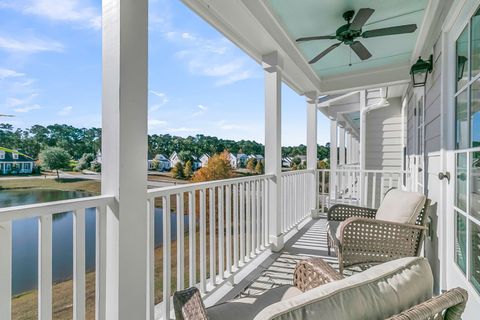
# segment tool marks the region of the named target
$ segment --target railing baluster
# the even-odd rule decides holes
[[[148,298],[147,307],[147,319],[153,320],[155,316],[155,240],[154,236],[155,230],[155,198],[153,198],[148,200],[148,205],[147,207],[148,213],[147,242],[147,256],[148,260],[147,271],[147,300]]]
[[[256,187],[256,191],[257,189],[256,197],[257,205],[256,203],[257,211],[257,221],[256,225],[257,231],[256,242],[256,246],[257,250],[261,251],[262,237],[262,214],[261,197],[261,193],[260,195],[261,189],[261,185],[259,180],[255,181]]]
[[[195,191],[190,191],[188,197],[188,201],[189,223],[189,286],[191,287],[196,284],[196,228],[195,205]]]
[[[39,228],[38,237],[38,282],[38,306],[39,310],[38,315],[39,320],[52,320],[52,215],[40,216],[38,224]]]
[[[252,212],[251,219],[251,239],[252,237],[251,246],[251,251],[250,253],[251,257],[255,256],[256,252],[256,235],[257,227],[256,223],[257,213],[256,190],[256,184],[254,180],[252,183],[251,181],[251,208]]]
[[[85,319],[85,267],[85,209],[74,211],[73,216],[73,320],[81,320]]]
[[[245,184],[241,182],[240,187],[240,261],[241,263],[245,263],[246,250],[245,245],[245,221],[246,217],[245,210]]]
[[[376,171],[373,175],[372,192],[372,203],[371,208],[376,208],[376,195],[377,191],[376,190],[377,178],[377,174]]]
[[[239,207],[238,209],[239,203],[238,199],[239,195],[238,190],[239,189],[239,185],[234,183],[233,188],[233,267],[234,269],[238,269],[239,254],[239,226],[238,219],[239,219],[238,215]]]
[[[380,201],[381,203],[384,197],[385,187],[385,178],[383,173],[380,173],[381,178],[380,191]]]
[[[219,254],[218,263],[219,275],[220,279],[224,279],[224,261],[225,257],[224,254],[225,250],[224,233],[224,208],[223,204],[224,200],[223,191],[223,186],[217,188],[218,191],[218,240]]]
[[[185,248],[184,243],[184,196],[183,192],[179,192],[181,193],[176,194],[176,204],[177,208],[176,212],[177,216],[177,233],[176,237],[177,241],[177,290],[184,290],[184,270],[185,272],[184,265],[185,265],[184,260],[184,256],[185,256],[184,252]]]
[[[163,319],[169,319],[170,315],[170,301],[171,279],[171,232],[170,199],[169,195],[162,198],[163,206],[162,205],[163,213],[162,217],[163,219],[163,289]]]
[[[263,245],[262,249],[266,247],[268,242],[268,233],[267,212],[266,208],[267,204],[267,197],[266,182],[263,178],[261,181],[262,193],[262,208],[263,228],[263,234],[262,241]]]
[[[11,320],[11,299],[12,277],[12,221],[0,223],[0,253],[1,251],[0,267],[0,319]]]
[[[231,185],[225,185],[225,193],[226,205],[225,209],[226,221],[226,270],[230,275],[232,271],[232,234],[232,226],[231,221],[232,217],[231,212],[231,198],[232,192]]]
[[[210,250],[209,254],[210,264],[210,282],[213,287],[216,285],[216,250],[215,245],[216,247],[215,236],[216,231],[215,220],[215,187],[209,189],[209,202],[210,234]]]
[[[246,255],[249,261],[251,250],[251,199],[250,182],[246,182],[246,191],[245,189],[246,196]]]
[[[362,194],[363,202],[362,200],[362,205],[364,206],[368,206],[368,198],[369,192],[368,194],[369,178],[369,174],[370,173],[366,172],[364,174],[364,188]]]
[[[200,229],[200,284],[200,289],[202,293],[206,293],[206,189],[202,189],[199,191],[200,195],[200,219],[199,223]]]
[[[106,244],[107,226],[106,222],[107,218],[107,206],[101,206],[96,208],[96,258],[95,262],[96,266],[95,271],[95,296],[96,302],[95,304],[96,320],[106,320],[106,253]]]
[[[327,199],[327,195],[326,190],[327,192],[325,181],[326,183],[326,171],[322,171],[321,174],[322,178],[322,182],[321,189],[322,187],[321,200],[321,205],[322,207],[320,208],[322,213],[325,213],[325,206]]]

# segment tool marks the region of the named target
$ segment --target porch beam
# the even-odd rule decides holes
[[[282,206],[281,159],[281,95],[282,69],[283,63],[281,58],[276,51],[262,57],[262,64],[265,76],[265,173],[275,175],[269,181],[268,209],[270,222],[269,231],[273,251],[279,251],[283,248],[284,244],[283,224],[281,216]]]
[[[147,122],[147,44],[148,0],[103,0],[102,29],[102,51],[103,80],[102,115],[102,193],[115,196],[114,205],[107,208],[105,225],[106,239],[106,257],[105,290],[99,294],[104,296],[105,306],[96,306],[104,310],[98,317],[102,319],[147,319],[147,250],[148,239],[147,198]]]

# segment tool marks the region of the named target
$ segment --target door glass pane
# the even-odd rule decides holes
[[[468,28],[466,27],[456,42],[456,55],[457,65],[456,69],[457,91],[465,85],[468,81]]]
[[[455,199],[455,206],[461,210],[466,211],[467,186],[467,158],[466,153],[458,153],[456,159],[456,177],[455,194],[456,192]]]
[[[455,212],[456,217],[455,221],[456,225],[455,234],[455,261],[462,271],[466,274],[466,218],[461,214]]]
[[[473,77],[480,72],[480,10],[478,10],[472,18],[471,25],[472,31],[471,35],[472,39],[471,44],[471,76]]]
[[[471,183],[470,196],[470,214],[474,216],[480,220],[480,152],[473,152],[471,158],[470,185]]]
[[[480,226],[470,221],[470,233],[471,243],[470,262],[471,260],[470,269],[470,280],[476,289],[476,290],[480,292]]]
[[[471,89],[471,109],[470,113],[471,117],[470,119],[471,125],[471,147],[480,147],[480,80],[477,80],[472,84]]]
[[[469,91],[465,90],[456,97],[456,120],[455,124],[456,134],[456,149],[464,149],[469,148],[468,138],[469,134],[469,130],[468,129],[469,125],[468,120],[468,92]]]

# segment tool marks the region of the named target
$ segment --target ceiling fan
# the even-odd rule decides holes
[[[302,42],[314,40],[335,39],[341,42],[332,45],[320,53],[308,62],[312,65],[343,43],[350,46],[350,47],[357,55],[362,60],[368,60],[372,55],[366,47],[359,41],[355,38],[368,38],[386,36],[399,34],[412,33],[417,29],[417,24],[410,24],[371,30],[362,32],[362,28],[374,12],[376,10],[369,8],[360,8],[355,16],[355,10],[346,11],[343,15],[343,18],[348,22],[337,29],[335,35],[319,36],[303,37],[296,40],[296,42]]]

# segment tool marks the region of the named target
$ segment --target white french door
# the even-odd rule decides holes
[[[450,93],[447,99],[445,123],[449,130],[446,138],[449,146],[446,156],[447,169],[451,174],[451,178],[447,188],[446,225],[446,239],[445,243],[447,247],[446,278],[448,288],[459,286],[469,290],[469,302],[465,315],[465,319],[477,319],[480,308],[480,10],[477,9],[480,4],[480,0],[471,0],[463,8],[448,37],[447,56],[448,71],[445,75],[447,87],[442,88]]]

